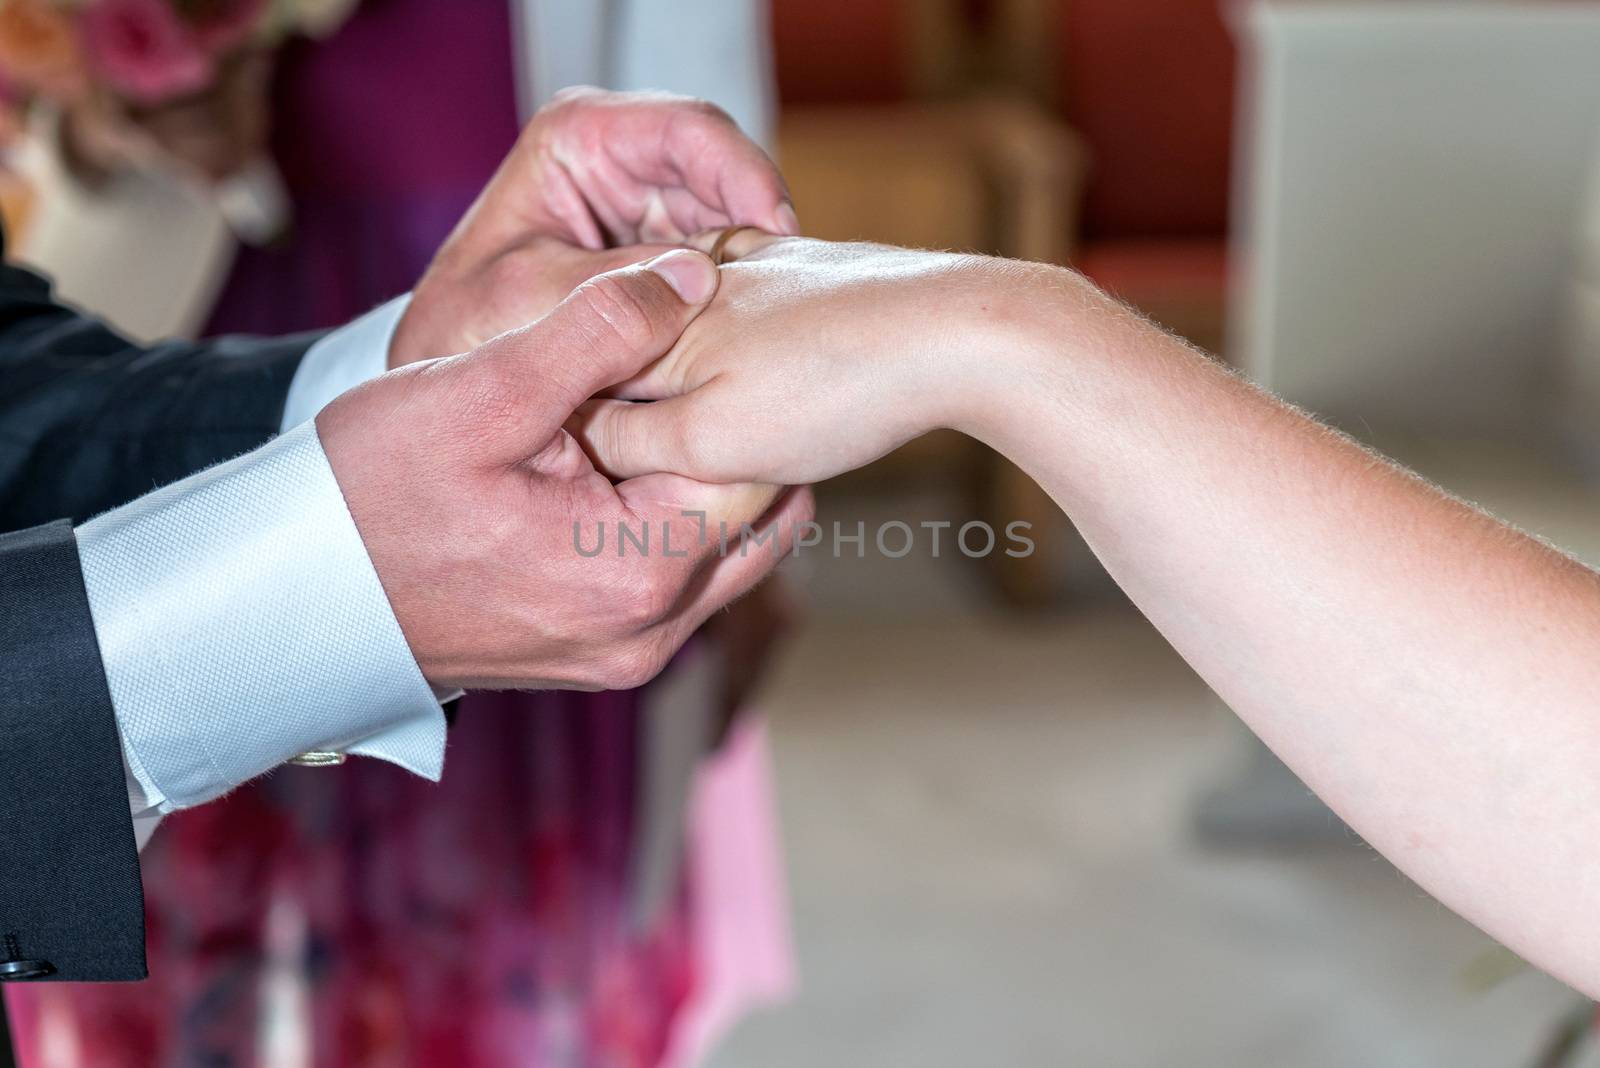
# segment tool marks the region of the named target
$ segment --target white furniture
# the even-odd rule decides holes
[[[1573,301],[1573,271],[1600,134],[1600,2],[1296,2],[1260,0],[1243,8],[1239,29],[1245,65],[1235,222],[1240,273],[1230,328],[1230,350],[1245,371],[1290,399],[1353,428],[1511,433],[1520,437],[1553,425],[1574,368],[1562,365]]]

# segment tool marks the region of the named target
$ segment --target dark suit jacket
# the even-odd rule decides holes
[[[71,525],[178,478],[259,445],[277,432],[289,383],[313,337],[139,346],[52,299],[47,281],[6,263],[0,270],[0,760],[5,772],[0,798],[0,979],[127,980],[144,978],[143,903],[119,742]]]

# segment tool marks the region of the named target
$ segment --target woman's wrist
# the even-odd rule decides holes
[[[1084,284],[1071,272],[1059,267],[974,256],[957,271],[962,283],[955,299],[944,301],[931,326],[939,338],[945,387],[941,392],[943,404],[935,424],[955,429],[994,446],[1014,435],[1024,401],[1039,391],[1050,370],[1045,364],[1059,344],[1062,329],[1060,300],[1065,286]]]

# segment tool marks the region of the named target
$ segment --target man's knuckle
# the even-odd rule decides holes
[[[682,592],[682,585],[675,572],[661,565],[667,562],[664,558],[659,557],[651,562],[658,565],[645,570],[640,586],[641,610],[652,624],[668,617]]]
[[[603,274],[590,279],[580,287],[594,312],[619,332],[627,332],[649,323],[649,316],[646,301],[637,284],[632,284],[615,274]]]
[[[650,345],[654,337],[657,312],[646,295],[640,292],[639,287],[627,284],[613,275],[603,275],[586,281],[576,292],[589,314],[590,322],[602,343],[620,344],[629,353],[641,352]]]
[[[656,628],[653,632],[640,636],[629,659],[629,676],[626,680],[628,690],[641,686],[662,673],[678,647],[663,628]]]
[[[592,684],[593,688],[611,690],[627,690],[643,685],[656,675],[664,665],[664,661],[658,658],[657,643],[645,635],[632,635],[626,640],[608,645],[601,654],[592,658],[582,673],[582,681]]]
[[[541,119],[549,120],[557,118],[565,119],[570,112],[600,103],[606,93],[591,85],[575,85],[562,88],[552,95],[535,120]]]
[[[702,98],[690,98],[686,105],[687,109],[697,116],[721,124],[733,124],[733,119],[727,111],[712,101]]]
[[[630,635],[653,624],[661,617],[663,596],[656,570],[648,559],[636,558],[634,562],[638,565],[627,569],[619,576],[608,602],[615,608],[617,622],[621,624],[623,632]]]
[[[670,652],[657,635],[641,637],[622,653],[614,666],[615,673],[611,689],[633,689],[645,685],[661,672],[670,658]]]

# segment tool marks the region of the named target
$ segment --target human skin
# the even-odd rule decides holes
[[[347,391],[316,416],[317,435],[415,660],[430,683],[447,688],[632,688],[652,678],[704,619],[760,582],[779,561],[795,524],[811,516],[808,491],[791,489],[773,506],[766,487],[701,484],[675,474],[653,473],[615,485],[596,470],[561,424],[583,398],[633,373],[668,349],[717,289],[717,272],[704,254],[685,249],[588,280],[545,317],[461,355],[411,364]],[[586,556],[577,549],[575,529],[601,525],[656,530],[655,550]],[[701,522],[775,528],[779,540],[761,551],[719,553],[717,539],[700,539]],[[672,553],[662,547],[663,530],[670,530]]]
[[[387,366],[461,353],[541,317],[586,279],[663,253],[707,228],[746,223],[774,233],[796,234],[799,227],[787,188],[773,161],[720,109],[702,100],[658,92],[612,92],[576,86],[561,91],[531,119],[491,180],[435,254],[395,331]],[[214,87],[161,105],[133,108],[103,97],[86,96],[69,108],[62,145],[67,161],[81,177],[92,179],[160,156],[210,180],[223,180],[267,150],[267,86],[272,56],[250,51],[225,66]]]
[[[389,368],[474,350],[500,335],[539,320],[590,278],[649,259],[681,245],[706,227],[748,223],[779,234],[799,232],[786,184],[771,159],[721,109],[701,100],[659,92],[614,92],[575,86],[559,93],[529,121],[503,163],[433,257],[395,329],[388,355]],[[758,514],[782,495],[782,485],[744,486],[738,492],[740,514]]]
[[[703,101],[661,93],[619,93],[579,87],[562,91],[528,123],[505,161],[441,247],[418,285],[392,340],[389,367],[465,351],[541,317],[585,279],[639,260],[685,241],[704,228],[746,223],[777,233],[797,234],[798,225],[784,180],[770,159],[723,111]]]
[[[538,320],[590,278],[658,255],[708,227],[749,223],[777,233],[798,233],[798,224],[785,183],[772,161],[722,110],[702,101],[660,93],[617,93],[577,87],[561,92],[529,122],[501,167],[434,257],[398,326],[389,353],[389,367],[473,349],[499,334]],[[746,699],[782,624],[782,596],[777,584],[767,582],[708,619],[709,630],[726,652],[721,725]],[[720,515],[732,525],[759,517],[786,492],[780,485],[748,485],[718,491]],[[788,502],[791,507],[810,507],[804,493]]]
[[[990,444],[1035,477],[1072,519],[1109,572],[1205,681],[1363,837],[1435,896],[1518,953],[1594,997],[1600,987],[1600,575],[1476,509],[1258,389],[1063,269],[967,256],[743,236],[745,258],[724,268],[722,293],[667,356],[569,423],[604,470],[616,476],[666,469],[709,481],[814,482],[867,462],[922,431],[949,426]]]

